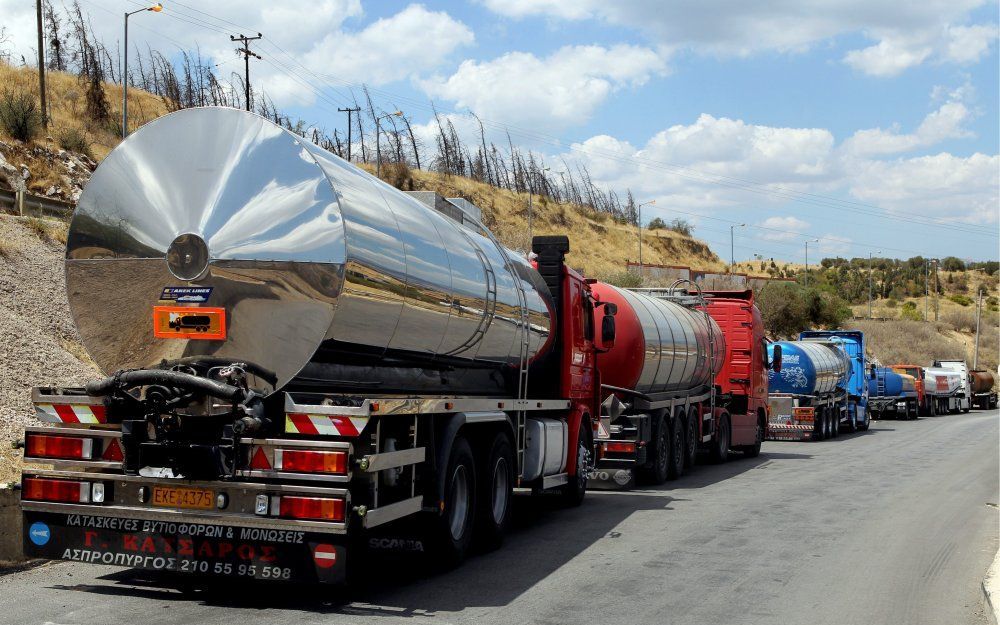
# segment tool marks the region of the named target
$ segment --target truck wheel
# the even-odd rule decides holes
[[[814,426],[813,441],[821,441],[825,439],[826,427],[825,409],[821,409],[818,411],[814,412]]]
[[[829,414],[831,419],[832,437],[837,438],[840,433],[840,417],[839,412],[834,409],[831,409]]]
[[[729,415],[724,412],[719,417],[719,422],[716,431],[710,450],[710,461],[716,464],[720,464],[727,461],[730,441],[730,428]]]
[[[669,476],[671,461],[671,435],[667,417],[662,414],[656,416],[652,424],[652,439],[648,452],[650,460],[642,469],[642,476],[649,482],[655,485],[663,484]]]
[[[446,567],[456,566],[464,560],[472,540],[475,522],[476,498],[476,475],[474,461],[470,445],[464,437],[460,435],[455,438],[444,478],[444,507],[443,514],[439,515],[434,530],[434,537],[441,556],[441,563]]]
[[[679,409],[678,413],[670,422],[670,437],[671,447],[668,471],[668,479],[676,479],[683,474],[684,466],[685,462],[684,455],[686,447],[684,425],[682,417],[683,415],[683,409]]]
[[[695,465],[699,443],[699,416],[697,408],[693,406],[688,409],[686,429],[685,471],[691,471]]]
[[[577,452],[576,475],[570,476],[567,484],[562,487],[562,498],[565,505],[573,507],[579,506],[583,502],[587,486],[588,474],[591,469],[591,462],[593,445],[587,432],[590,426],[590,417],[585,414],[582,418],[577,441]]]
[[[476,521],[476,530],[479,541],[486,549],[497,549],[502,543],[510,520],[513,486],[515,480],[514,471],[515,461],[509,437],[503,432],[498,432],[490,445],[489,462],[480,473],[478,517]]]

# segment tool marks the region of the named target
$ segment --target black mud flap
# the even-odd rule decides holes
[[[285,582],[339,584],[346,581],[348,551],[343,537],[302,531],[246,528],[209,524],[144,520],[73,514],[25,512],[23,545],[26,557],[110,565],[173,573]]]

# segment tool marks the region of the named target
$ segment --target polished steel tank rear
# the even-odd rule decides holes
[[[317,357],[327,363],[350,351],[353,360],[389,358],[396,367],[410,363],[441,363],[450,368],[494,369],[519,362],[522,332],[527,332],[529,358],[546,351],[552,326],[552,303],[543,280],[526,261],[501,249],[485,231],[465,227],[326,151],[259,116],[234,109],[212,107],[180,111],[151,122],[127,138],[101,163],[84,191],[70,227],[66,259],[66,280],[70,306],[86,349],[105,372],[208,358],[252,363],[276,374],[275,389],[286,385]],[[165,306],[224,309],[225,339],[205,339],[194,331],[178,339],[153,336],[153,308]],[[528,323],[522,323],[519,288],[523,289]],[[310,382],[323,375],[324,367],[311,367]]]

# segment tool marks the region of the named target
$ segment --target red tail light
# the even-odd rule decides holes
[[[614,441],[610,442],[604,443],[604,448],[606,452],[613,453],[635,453],[635,442],[618,442]]]
[[[47,435],[32,433],[27,433],[25,443],[25,455],[31,457],[42,458],[92,460],[93,455],[93,439],[77,437]]]
[[[321,498],[290,496],[280,496],[278,515],[281,517],[308,520],[343,522],[345,518],[345,500],[340,498]]]
[[[62,502],[69,503],[90,503],[91,486],[89,482],[84,482],[45,478],[25,477],[23,481],[22,490],[22,498],[26,500]]]
[[[274,464],[276,470],[290,472],[338,474],[347,474],[347,453],[343,451],[321,451],[307,450],[275,449],[274,454]]]

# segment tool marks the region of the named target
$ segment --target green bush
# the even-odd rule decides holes
[[[911,301],[903,303],[900,313],[900,319],[912,321],[920,321],[923,319],[922,314],[918,311],[915,303]]]
[[[23,142],[27,142],[33,139],[38,133],[41,126],[41,113],[33,95],[23,92],[18,92],[8,89],[0,93],[0,124],[10,137]]]
[[[73,128],[68,128],[59,133],[59,144],[61,148],[70,151],[85,155],[89,158],[93,159],[89,141],[84,133],[77,129]]]
[[[895,308],[899,305],[897,300],[893,298],[889,298],[886,302],[886,306],[889,308]]]
[[[972,299],[964,295],[957,294],[948,297],[948,299],[957,304],[961,306],[966,307],[973,303]]]
[[[792,336],[803,330],[813,328],[838,328],[852,313],[842,299],[835,294],[792,283],[777,284],[772,282],[758,294],[757,302],[762,314],[766,331],[771,335],[777,337],[785,337]]]
[[[606,275],[601,278],[602,281],[621,288],[637,288],[642,286],[642,277],[637,273],[627,271],[623,271]]]
[[[648,230],[652,230],[667,229],[667,225],[662,218],[656,217],[647,223],[646,227]]]

